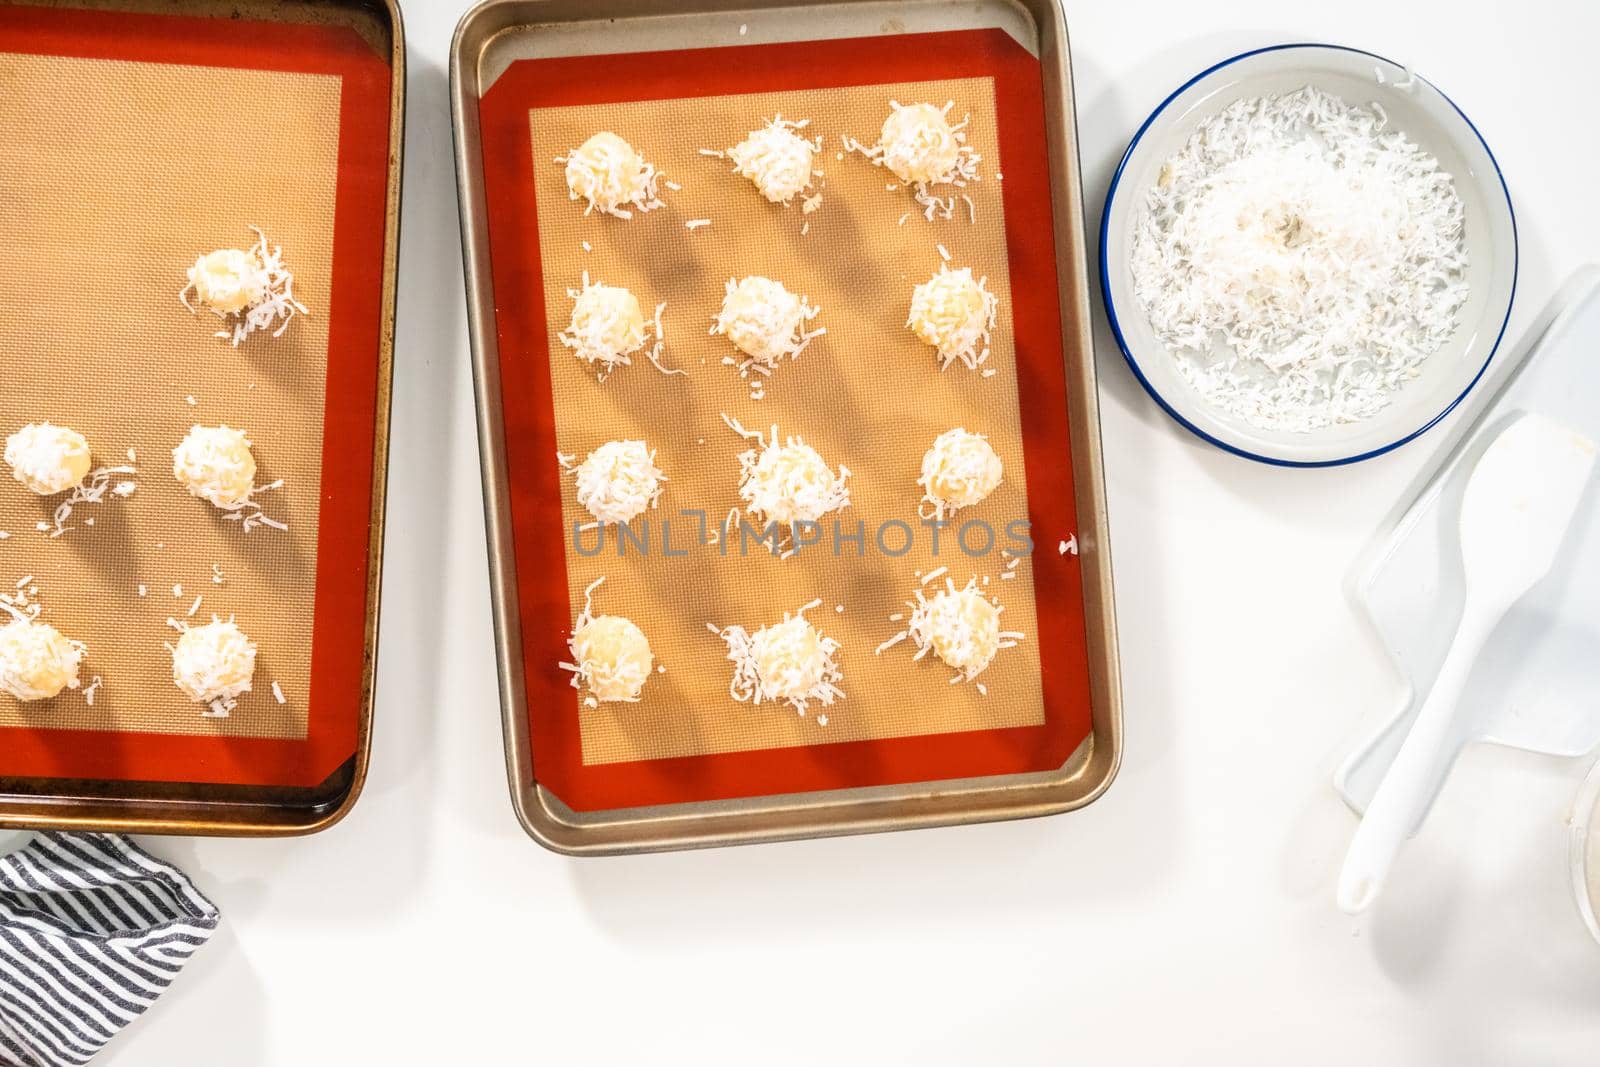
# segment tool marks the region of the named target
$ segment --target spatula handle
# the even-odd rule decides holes
[[[1473,666],[1503,611],[1477,606],[1469,598],[1459,630],[1436,679],[1400,749],[1359,824],[1341,873],[1338,889],[1338,905],[1351,915],[1365,909],[1382,889],[1395,856],[1429,799],[1429,785],[1437,761],[1444,751]]]

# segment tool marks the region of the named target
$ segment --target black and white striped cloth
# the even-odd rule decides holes
[[[183,873],[144,852],[127,839],[116,835],[43,833],[18,850],[0,857],[0,1061],[15,1067],[64,1067],[86,1063],[120,1030],[159,998],[195,951],[207,941],[219,922],[219,911],[198,892]]]

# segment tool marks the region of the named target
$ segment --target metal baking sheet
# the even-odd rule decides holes
[[[90,439],[94,463],[138,488],[55,516],[58,498],[37,499],[6,477],[0,492],[0,565],[10,582],[29,576],[45,619],[86,646],[81,689],[27,706],[0,696],[0,825],[254,834],[309,832],[335,821],[356,798],[366,769],[381,541],[397,210],[403,42],[396,10],[352,3],[167,4],[123,3],[0,4],[0,153],[8,178],[0,215],[0,356],[11,370],[0,406],[0,434],[41,418],[76,428]],[[295,274],[296,297],[310,309],[276,338],[251,337],[235,348],[215,336],[216,320],[186,312],[176,297],[195,255],[219,247],[249,247],[260,225]],[[245,427],[253,439],[261,483],[283,481],[261,504],[286,530],[221,521],[171,477],[171,449],[193,424]],[[225,717],[206,716],[171,685],[168,619],[236,617],[258,647],[255,686]]]
[[[520,819],[538,841],[564,852],[619,852],[938,824],[1063,811],[1094,799],[1114,775],[1120,747],[1120,707],[1083,254],[1083,230],[1064,28],[1055,5],[852,4],[715,10],[640,4],[589,7],[501,2],[479,6],[457,28],[452,77],[510,784]],[[929,556],[925,543],[903,558],[779,560],[581,558],[561,532],[580,517],[545,444],[580,454],[612,437],[657,437],[683,499],[717,511],[740,443],[721,426],[720,414],[800,433],[856,471],[857,509],[880,516],[915,511],[895,477],[947,423],[984,426],[1008,465],[997,514],[1027,514],[1040,551],[1021,562]],[[837,159],[839,131],[871,141],[891,97],[959,101],[992,173],[974,196],[977,219],[896,222],[914,203],[858,158]],[[903,395],[867,362],[845,362],[844,352],[870,352],[901,325],[905,297],[947,255],[986,274],[1003,299],[990,376],[934,375],[919,399]],[[701,615],[761,626],[817,594],[820,628],[844,637],[847,699],[827,711],[829,722],[729,702],[721,644],[704,633]],[[946,564],[958,579],[980,573],[1033,640],[991,669],[987,694],[870,649],[898,628],[886,619],[922,576]],[[730,272],[804,279],[829,326],[828,349],[778,370],[756,404],[703,333]],[[554,340],[565,316],[565,291],[584,270],[667,301],[667,364],[683,365],[690,377],[662,379],[647,367],[594,388]],[[585,586],[604,575],[601,607],[642,621],[669,673],[651,696],[616,713],[584,707],[554,666]],[[553,156],[598,127],[623,130],[681,186],[644,226],[595,225],[566,203]],[[769,209],[696,147],[725,147],[772,112],[815,119],[824,208],[811,217]],[[528,492],[560,504],[529,524]],[[527,263],[507,253],[506,233],[526,234]],[[1047,199],[1056,228],[1026,234]],[[1071,536],[1082,554],[1062,557],[1054,546]],[[712,226],[687,233],[683,222],[701,216]],[[826,394],[851,415],[816,407]],[[708,67],[736,72],[720,79],[696,75]],[[1014,162],[1001,186],[1002,146]],[[851,255],[872,234],[873,256]],[[851,461],[871,447],[871,470]],[[1011,310],[1018,281],[1032,287]]]

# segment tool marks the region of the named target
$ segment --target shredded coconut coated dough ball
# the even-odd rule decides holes
[[[644,441],[620,440],[608,442],[597,449],[573,470],[578,500],[599,522],[625,524],[655,504],[661,493],[665,475],[654,465],[655,454]]]
[[[951,269],[942,266],[940,272],[914,288],[907,325],[924,342],[936,348],[943,370],[958,359],[970,369],[975,369],[988,359],[991,332],[995,324],[998,300],[986,287],[986,278],[974,279],[970,268]]]
[[[636,702],[654,667],[653,654],[645,634],[635,623],[625,617],[604,615],[592,619],[573,633],[570,644],[571,650],[591,695],[601,702]]]
[[[786,524],[816,521],[829,512],[840,510],[850,504],[847,482],[852,473],[841,465],[836,475],[816,450],[797,436],[781,439],[776,425],[771,426],[770,440],[758,432],[747,430],[724,413],[723,419],[730,428],[757,445],[739,456],[741,469],[739,493],[751,513],[766,521]]]
[[[943,589],[929,599],[920,588],[915,591],[915,600],[907,602],[912,611],[905,630],[886,641],[875,650],[878,655],[909,637],[917,649],[912,661],[921,660],[930,653],[957,672],[950,682],[973,681],[989,666],[999,651],[1016,646],[1026,636],[1020,632],[1001,630],[1000,620],[1004,606],[982,594],[975,577],[959,590],[953,581],[947,578]],[[980,682],[978,690],[985,692]]]
[[[656,189],[658,174],[654,167],[644,162],[632,145],[615,133],[604,131],[595,134],[565,158],[565,175],[571,199],[587,201],[586,214],[595,210],[624,219],[632,218],[630,208],[645,212],[661,206]]]
[[[7,437],[4,453],[5,461],[11,466],[14,478],[31,491],[42,496],[48,496],[79,487],[90,470],[91,454],[86,438],[76,431],[46,422],[26,426]]]
[[[925,490],[923,518],[940,518],[981,502],[999,486],[1003,476],[1003,463],[985,437],[960,428],[954,428],[940,435],[924,455],[918,482]]]
[[[631,364],[629,356],[643,348],[647,338],[646,324],[639,301],[631,291],[625,288],[591,283],[585,273],[582,289],[571,293],[574,303],[570,325],[560,335],[561,340],[581,361],[601,366],[603,373],[608,373],[617,366]]]
[[[975,582],[960,590],[944,589],[914,612],[910,623],[913,637],[921,645],[930,646],[941,661],[970,680],[990,664],[1002,645],[999,607],[978,591]]]
[[[735,666],[729,694],[735,701],[759,704],[765,701],[786,702],[803,715],[813,700],[827,706],[845,695],[838,685],[844,678],[834,658],[839,642],[822,634],[802,614],[822,603],[816,599],[791,615],[786,612],[783,621],[757,630],[753,635],[738,625],[719,630],[713,623],[707,626],[728,644],[728,658]]]
[[[751,638],[751,650],[764,693],[771,699],[790,701],[801,700],[824,682],[831,656],[824,646],[822,636],[808,620],[797,617],[759,631]]]
[[[244,431],[225,426],[205,427],[196,425],[173,451],[173,476],[193,494],[224,510],[236,510],[250,503],[257,467],[250,449],[252,443]]]
[[[882,126],[878,143],[868,146],[849,137],[842,138],[846,148],[889,170],[901,183],[914,189],[914,198],[926,220],[953,219],[958,198],[966,202],[970,221],[976,221],[976,207],[963,189],[980,179],[978,167],[981,158],[967,141],[966,130],[970,115],[953,124],[948,118],[955,103],[951,101],[940,107],[925,103],[906,105],[890,100],[891,111]],[[945,195],[935,195],[931,187],[946,186]]]
[[[197,300],[203,305],[221,314],[235,314],[264,301],[267,295],[263,264],[254,253],[238,249],[220,249],[201,256],[187,274]]]
[[[820,148],[820,141],[809,141],[795,132],[807,126],[809,120],[797,122],[783,120],[780,115],[761,129],[752,131],[745,140],[727,151],[728,157],[735,163],[735,173],[748,178],[769,202],[787,204],[811,185],[816,155]]]
[[[229,247],[201,254],[187,271],[187,284],[179,294],[180,302],[193,313],[199,310],[190,300],[191,293],[199,305],[225,320],[227,327],[215,334],[236,346],[252,333],[269,329],[273,337],[281,336],[296,314],[309,314],[309,309],[293,295],[294,274],[284,265],[281,247],[270,245],[263,230],[251,226],[258,239],[249,251]]]
[[[730,279],[726,285],[724,302],[710,333],[726,335],[737,349],[755,363],[771,368],[783,359],[797,357],[811,339],[822,334],[823,329],[807,333],[805,326],[820,310],[810,306],[806,297],[793,294],[779,282],[760,276],[749,276],[737,281]]]
[[[956,169],[961,153],[962,144],[947,119],[945,110],[926,103],[895,107],[882,126],[879,144],[883,151],[883,164],[905,183],[925,183],[948,182]]]
[[[0,689],[23,703],[52,698],[65,689],[76,689],[79,685],[79,666],[84,650],[83,644],[69,640],[50,625],[25,618],[18,618],[0,628]]]
[[[573,662],[560,664],[573,673],[572,684],[574,688],[587,687],[590,702],[636,702],[654,667],[653,653],[644,632],[628,618],[609,615],[595,616],[592,612],[592,593],[605,580],[601,577],[586,589],[584,607],[576,620],[568,643]]]
[[[172,650],[174,684],[195,702],[227,706],[251,688],[255,666],[256,647],[233,620],[214,619],[210,624],[186,629]]]

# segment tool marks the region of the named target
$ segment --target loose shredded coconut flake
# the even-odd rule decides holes
[[[1058,554],[1063,555],[1069,554],[1078,555],[1078,542],[1075,534],[1066,539],[1059,542],[1058,547]]]
[[[278,681],[274,680],[271,685],[271,690],[276,702],[281,705],[286,703],[286,697]]]
[[[294,297],[292,274],[283,264],[281,246],[270,246],[262,228],[250,225],[258,240],[250,250],[223,249],[199,256],[187,273],[188,284],[179,293],[180,302],[193,314],[199,310],[190,300],[191,292],[200,305],[224,320],[226,327],[214,336],[229,341],[235,348],[253,332],[269,330],[274,339],[282,334],[296,314],[310,315],[309,309]]]
[[[712,220],[708,218],[701,218],[699,219],[686,220],[685,225],[686,229],[693,231],[703,227],[711,226]]]
[[[88,504],[100,504],[108,490],[118,496],[125,498],[132,493],[136,483],[123,481],[112,487],[111,482],[113,475],[125,475],[138,473],[131,467],[120,466],[98,468],[90,472],[84,484],[74,489],[65,502],[57,507],[54,517],[55,528],[51,536],[58,536],[65,531],[64,524],[77,506]]]
[[[1135,222],[1131,260],[1135,294],[1182,375],[1208,405],[1256,427],[1300,433],[1368,419],[1383,407],[1453,335],[1468,294],[1464,207],[1449,173],[1390,123],[1380,105],[1355,106],[1309,86],[1283,95],[1237,101],[1203,123],[1179,152],[1163,164]]]

